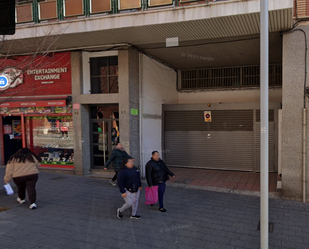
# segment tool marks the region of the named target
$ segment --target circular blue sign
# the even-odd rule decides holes
[[[2,75],[0,77],[0,88],[4,88],[7,87],[7,86],[9,82],[7,77]]]

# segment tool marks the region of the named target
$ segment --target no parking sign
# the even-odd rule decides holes
[[[204,116],[205,122],[212,122],[211,111],[204,111]]]

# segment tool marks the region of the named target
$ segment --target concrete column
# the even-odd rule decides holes
[[[302,115],[303,107],[304,85],[305,63],[304,64],[305,48],[305,41],[303,33],[297,31],[296,31],[283,35],[283,84],[282,123],[282,178],[283,198],[298,200],[302,200],[302,176],[303,172],[302,167]],[[305,30],[308,35],[309,30],[309,26],[305,25],[297,27],[304,30]],[[309,187],[307,182],[307,192]],[[307,173],[308,171],[308,164],[307,166]],[[309,147],[307,149],[308,152]]]
[[[80,110],[73,110],[74,140],[74,147],[75,175],[86,175],[90,173],[91,160],[90,155],[90,147],[91,149],[89,130],[90,132],[89,109],[89,105],[80,105]]]
[[[80,105],[80,109],[73,110],[74,144],[74,155],[75,175],[81,175],[88,174],[90,169],[90,152],[89,121],[89,114],[88,105]],[[82,56],[80,52],[72,52],[71,55],[72,77],[72,91],[73,103],[81,103],[78,101],[82,91]]]
[[[140,162],[140,150],[139,127],[139,115],[132,115],[131,112],[132,109],[139,109],[139,53],[134,50],[123,50],[119,52],[119,92],[120,134],[120,140],[124,145],[129,154],[135,158],[135,163],[137,167]]]
[[[83,86],[82,83],[82,53],[80,52],[71,52],[71,64],[72,90],[72,97],[75,98],[80,95],[81,95]],[[74,104],[74,100],[73,98],[73,102]]]

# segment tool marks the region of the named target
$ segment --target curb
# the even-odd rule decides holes
[[[260,197],[260,192],[254,191],[238,190],[234,189],[230,189],[214,187],[203,186],[191,185],[176,183],[168,183],[168,186],[171,187],[175,187],[191,189],[202,190],[207,191],[224,193],[233,194],[244,195],[251,196]],[[269,198],[274,199],[282,199],[281,194],[281,192],[270,192],[269,194]]]
[[[231,194],[242,195],[258,197],[260,197],[260,192],[256,191],[239,190],[233,189],[222,188],[205,186],[189,185],[188,184],[176,183],[167,182],[167,185],[170,187],[183,188],[188,189],[192,189],[208,191],[215,192]],[[274,199],[282,199],[281,194],[282,196],[281,192],[270,192],[269,194],[269,198]],[[97,176],[89,175],[85,177],[105,180],[109,180],[109,178]],[[142,178],[142,183],[147,185],[147,184],[146,180]]]

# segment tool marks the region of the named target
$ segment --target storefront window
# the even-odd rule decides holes
[[[74,165],[74,155],[73,132],[73,125],[72,116],[45,116],[43,117],[27,117],[27,143],[30,148],[42,159],[42,165]]]
[[[116,56],[111,56],[113,57],[108,57],[90,58],[91,85],[91,93],[95,94],[102,93],[118,93],[118,57]]]

